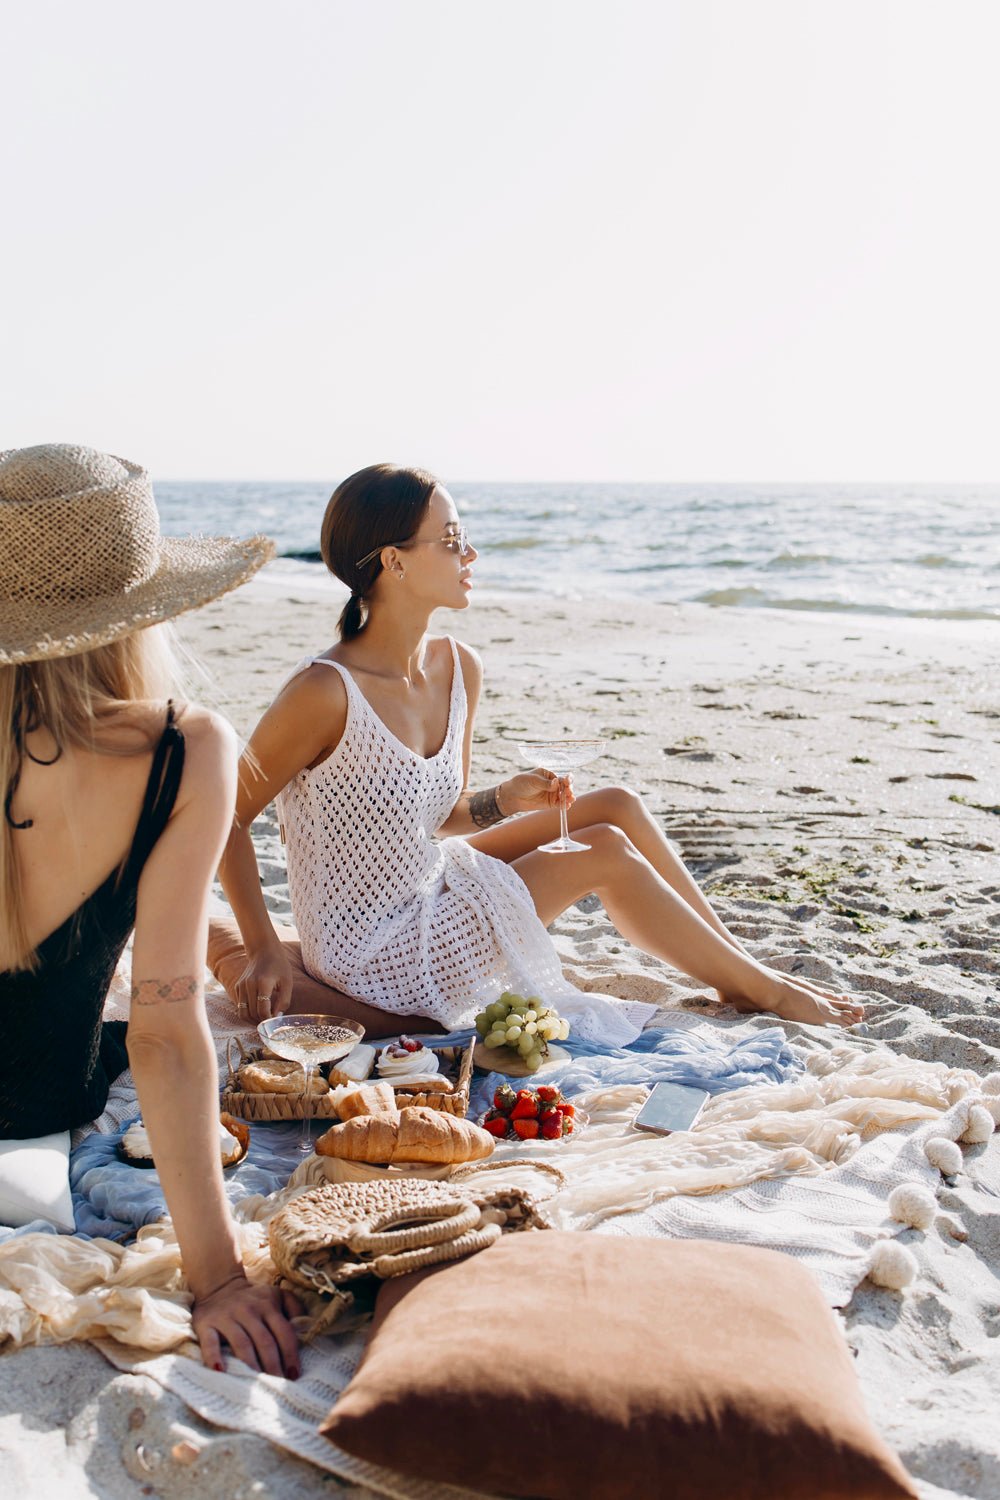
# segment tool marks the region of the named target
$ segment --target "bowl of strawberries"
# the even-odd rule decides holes
[[[514,1143],[520,1141],[558,1141],[570,1135],[586,1121],[586,1116],[569,1101],[564,1100],[558,1085],[546,1084],[515,1090],[510,1084],[504,1083],[495,1090],[492,1107],[479,1119],[480,1126],[499,1141]]]

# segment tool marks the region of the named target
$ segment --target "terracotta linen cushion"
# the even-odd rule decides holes
[[[223,986],[232,1001],[237,1002],[236,986],[248,967],[248,958],[238,926],[232,919],[214,917],[210,920],[206,962],[213,975]],[[277,927],[276,931],[281,941],[281,945],[293,968],[293,985],[299,985],[303,979],[318,985],[305,971],[296,931],[289,927]]]
[[[736,1245],[550,1231],[512,1235],[464,1261],[389,1281],[379,1291],[370,1339],[358,1371],[319,1430],[348,1453],[416,1477],[537,1500],[884,1500],[917,1496],[905,1470],[868,1421],[843,1335],[809,1271],[777,1252]]]

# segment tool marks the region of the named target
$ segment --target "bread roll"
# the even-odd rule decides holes
[[[461,1163],[490,1156],[494,1148],[494,1137],[467,1120],[421,1106],[407,1108],[396,1114],[379,1114],[353,1118],[332,1127],[316,1142],[315,1150],[319,1154],[384,1165],[411,1162]]]
[[[302,1066],[295,1061],[272,1057],[263,1057],[257,1061],[245,1064],[238,1070],[238,1081],[242,1092],[255,1093],[304,1094],[305,1076]],[[310,1095],[320,1096],[329,1092],[329,1086],[325,1078],[314,1070],[310,1082]]]

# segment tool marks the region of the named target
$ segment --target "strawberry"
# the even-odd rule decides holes
[[[408,1053],[415,1053],[422,1049],[422,1043],[402,1034],[399,1039],[399,1045]]]
[[[540,1102],[547,1103],[557,1103],[561,1098],[561,1091],[558,1085],[546,1085],[544,1084],[537,1087],[535,1091]]]
[[[538,1099],[532,1091],[521,1089],[516,1096],[516,1101],[511,1112],[511,1119],[515,1121],[530,1118],[537,1118],[539,1111]]]
[[[574,1105],[570,1101],[559,1100],[554,1107],[565,1117],[572,1119],[574,1115],[575,1111]]]
[[[483,1129],[495,1137],[500,1139],[507,1138],[509,1131],[508,1119],[499,1113],[491,1118],[487,1117],[483,1123]]]
[[[539,1121],[535,1118],[520,1117],[512,1119],[512,1127],[517,1136],[522,1139],[529,1139],[537,1137],[539,1133]]]
[[[565,1136],[573,1133],[574,1127],[574,1118],[565,1114],[561,1115],[562,1123],[562,1135]]]
[[[503,1083],[496,1089],[493,1099],[493,1105],[495,1109],[505,1114],[509,1114],[514,1107],[517,1096],[509,1083]]]
[[[556,1108],[550,1107],[543,1109],[539,1117],[539,1133],[543,1139],[559,1139],[563,1133],[563,1116]]]

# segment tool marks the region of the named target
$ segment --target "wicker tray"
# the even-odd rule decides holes
[[[243,1063],[257,1060],[265,1054],[262,1047],[246,1048],[238,1036],[231,1036],[227,1044],[228,1079],[221,1094],[221,1108],[235,1117],[255,1122],[279,1122],[303,1119],[305,1094],[249,1093],[239,1090],[237,1074]],[[458,1117],[467,1116],[473,1064],[473,1043],[464,1048],[454,1046],[433,1048],[442,1064],[441,1073],[453,1083],[453,1093],[435,1092],[408,1093],[400,1086],[395,1087],[396,1102],[399,1109],[415,1106],[434,1108]],[[337,1121],[339,1117],[328,1095],[312,1097],[312,1119],[319,1120]],[[369,1081],[378,1081],[375,1073]]]

